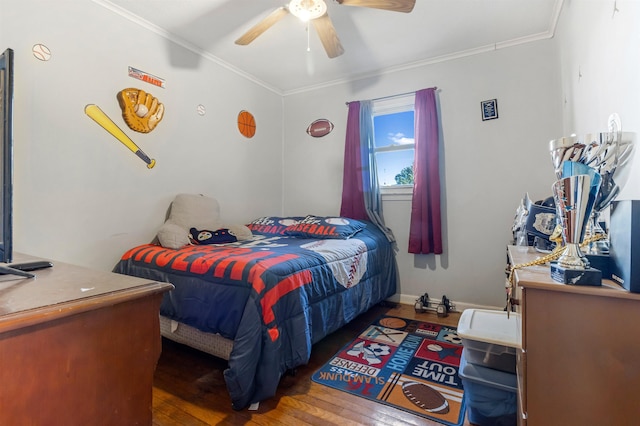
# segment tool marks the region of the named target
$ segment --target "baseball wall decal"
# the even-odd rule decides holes
[[[33,56],[39,60],[44,61],[48,61],[51,57],[51,52],[49,48],[43,44],[37,44],[33,45],[32,50]]]
[[[143,133],[149,133],[154,129],[163,118],[165,110],[164,106],[157,98],[143,90],[135,88],[127,88],[117,93],[117,98],[122,111],[125,122],[132,130]]]
[[[96,104],[88,104],[85,108],[86,115],[88,116],[119,141],[123,144],[132,152],[147,164],[147,168],[151,169],[155,166],[156,160],[149,157],[110,119]]]

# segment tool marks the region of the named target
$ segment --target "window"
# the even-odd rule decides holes
[[[409,193],[413,186],[413,169],[415,149],[414,136],[414,94],[400,97],[375,101],[372,108],[373,118],[374,144],[374,153],[377,165],[378,179],[382,193],[388,193],[398,190]]]

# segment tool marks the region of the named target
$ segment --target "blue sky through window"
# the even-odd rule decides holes
[[[400,112],[374,116],[374,132],[375,144],[377,152],[376,157],[378,172],[378,178],[380,186],[387,186],[396,185],[395,176],[400,173],[402,169],[412,165],[414,160],[414,110]]]

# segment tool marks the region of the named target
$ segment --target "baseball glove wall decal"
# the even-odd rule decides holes
[[[132,130],[143,133],[148,133],[154,129],[162,119],[164,114],[164,105],[157,100],[154,96],[142,90],[134,88],[126,88],[118,93],[117,96],[122,112],[124,120]]]

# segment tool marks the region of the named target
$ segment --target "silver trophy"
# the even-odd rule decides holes
[[[583,154],[586,150],[586,146],[583,139],[581,139],[576,136],[571,136],[549,141],[549,147],[552,160],[557,179],[561,179],[563,176],[563,165],[565,161],[580,162],[584,162]]]
[[[620,166],[624,164],[631,154],[633,147],[634,134],[615,131],[617,132],[601,133],[591,136],[591,144],[596,147],[592,155],[585,163],[595,168],[603,178],[594,206],[591,218],[587,230],[587,236],[601,235],[605,237],[590,244],[585,251],[590,254],[600,255],[609,254],[609,245],[606,233],[600,225],[600,216],[602,211],[609,207],[614,198],[618,195],[620,188],[613,178]]]
[[[610,132],[590,134],[581,137],[573,136],[552,140],[549,147],[555,172],[558,179],[566,176],[564,172],[565,162],[581,163],[594,169],[601,175],[601,184],[595,200],[590,219],[588,223],[585,236],[589,237],[599,234],[607,235],[598,223],[601,212],[609,206],[621,189],[614,180],[615,171],[629,158],[632,151],[635,134],[618,131],[617,126],[610,123]],[[608,243],[605,237],[598,241],[590,244],[585,250],[587,254],[608,254]]]
[[[587,285],[601,285],[602,275],[600,270],[591,268],[589,262],[580,249],[580,244],[583,240],[587,223],[590,217],[600,185],[600,176],[594,169],[588,168],[592,170],[587,174],[577,174],[565,177],[555,182],[552,186],[552,190],[558,216],[562,229],[562,234],[565,247],[557,262],[551,265],[551,275],[554,280],[568,284]],[[580,167],[575,171],[583,171]]]

